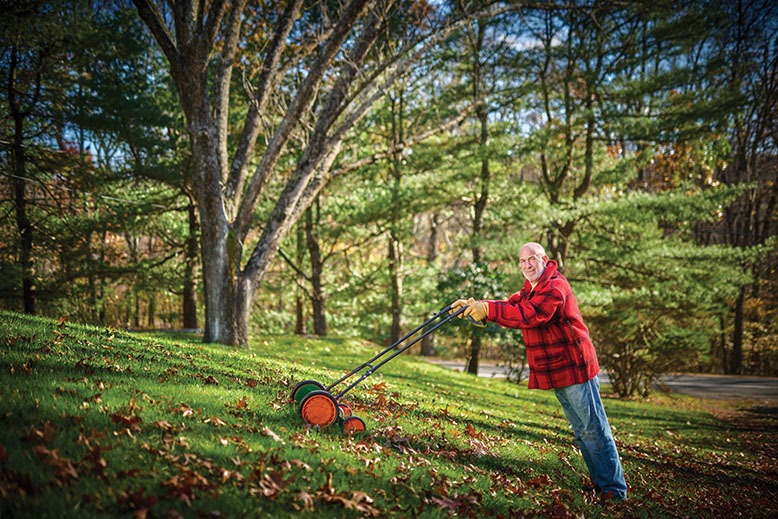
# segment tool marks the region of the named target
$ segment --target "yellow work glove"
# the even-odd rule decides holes
[[[487,301],[473,301],[469,303],[469,304],[467,309],[462,313],[465,317],[469,316],[475,321],[484,321],[488,316],[488,312],[489,306]]]
[[[476,300],[472,298],[468,299],[459,299],[454,302],[450,306],[449,314],[452,314],[459,310],[462,307],[469,305]],[[464,316],[461,314],[456,317],[461,318]]]

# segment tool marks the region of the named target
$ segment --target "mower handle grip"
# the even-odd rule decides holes
[[[487,323],[486,322],[485,320],[481,320],[479,321],[474,319],[472,316],[468,315],[467,318],[470,322],[473,325],[477,327],[485,327]]]
[[[477,327],[485,327],[487,323],[485,320],[478,321],[468,314],[467,318],[471,324]],[[442,314],[451,311],[451,305],[448,305],[440,311],[438,315],[442,315]],[[456,311],[454,315],[458,315],[463,312],[468,307],[465,306]]]

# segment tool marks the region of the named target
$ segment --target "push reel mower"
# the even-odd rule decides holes
[[[295,402],[302,418],[308,424],[322,428],[337,423],[341,424],[344,430],[350,432],[362,432],[366,430],[365,422],[359,417],[352,415],[351,406],[340,401],[348,392],[387,363],[439,328],[464,312],[467,307],[463,307],[448,315],[451,307],[447,306],[403,337],[345,375],[331,384],[327,386],[316,380],[304,380],[296,384],[291,393],[291,402]],[[408,339],[431,324],[437,322],[411,341],[406,343]],[[485,326],[484,321],[476,321],[468,316],[469,321],[478,326]],[[348,384],[337,394],[333,389],[342,384]],[[347,383],[353,378],[357,378],[352,383]]]

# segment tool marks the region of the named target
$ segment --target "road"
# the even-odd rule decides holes
[[[663,377],[661,381],[662,388],[674,392],[703,398],[718,399],[736,399],[768,401],[778,403],[778,378],[766,377],[741,377],[722,375],[670,374]],[[505,369],[490,363],[480,363],[479,368],[479,377],[505,378]],[[465,365],[464,361],[429,359],[433,363],[463,372]],[[609,379],[606,373],[601,373],[601,381],[607,384]]]

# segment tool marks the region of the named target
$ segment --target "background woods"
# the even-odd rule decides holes
[[[247,346],[257,334],[288,332],[361,336],[391,342],[457,296],[506,297],[523,282],[515,259],[520,242],[541,240],[569,276],[618,394],[647,394],[655,377],[671,369],[778,375],[776,214],[778,163],[775,120],[778,97],[778,8],[769,1],[673,2],[473,3],[375,0],[259,2],[244,0],[202,2],[52,0],[2,3],[2,196],[0,200],[0,305],[6,309],[120,327],[203,328],[205,341]],[[516,365],[515,334],[464,328],[425,344],[424,352],[468,356],[471,371],[485,354]]]

